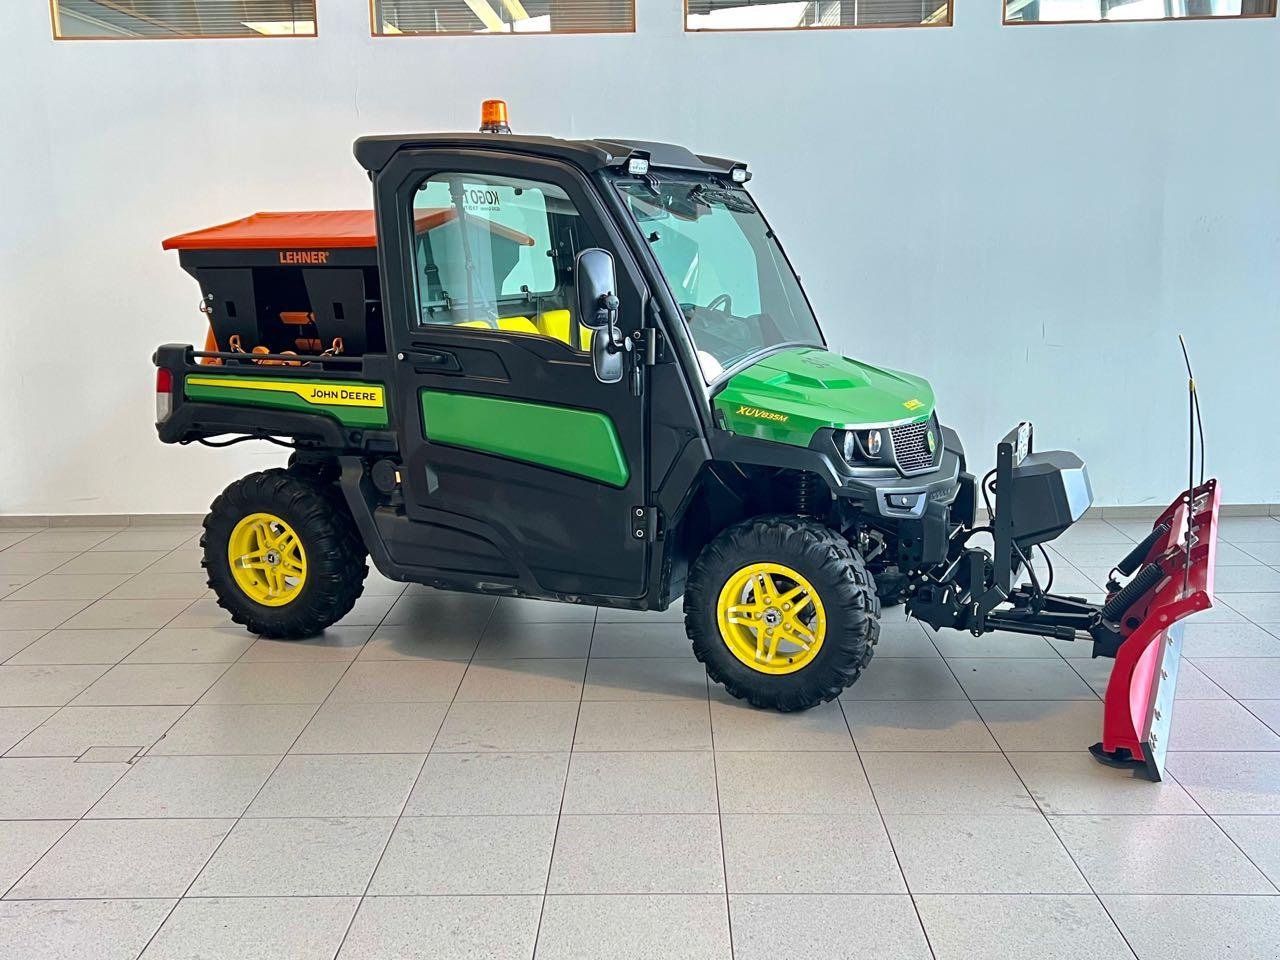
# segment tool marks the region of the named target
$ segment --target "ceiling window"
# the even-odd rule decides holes
[[[289,36],[316,37],[315,0],[54,0],[51,4],[54,34],[57,39],[244,38]]]
[[[686,31],[828,29],[895,26],[949,26],[951,22],[951,0],[686,0]]]
[[[1276,0],[1005,0],[1005,22],[1010,24],[1025,23],[1070,23],[1148,20],[1257,17],[1276,16]]]
[[[378,35],[565,33],[606,33],[635,31],[634,0],[371,0],[373,34]]]

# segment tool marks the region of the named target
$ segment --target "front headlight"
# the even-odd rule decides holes
[[[857,460],[858,456],[857,442],[853,431],[844,431],[841,440],[841,450],[844,460],[848,463],[852,464]]]
[[[876,429],[870,431],[866,434],[864,442],[867,453],[872,457],[878,458],[882,449],[883,443],[883,430]]]
[[[855,465],[860,462],[878,460],[884,447],[884,432],[881,428],[862,431],[845,430],[838,437],[841,452],[846,462]]]

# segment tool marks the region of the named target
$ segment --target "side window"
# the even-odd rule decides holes
[[[441,173],[422,181],[413,199],[415,268],[420,326],[444,325],[497,332],[529,334],[559,340],[578,352],[589,348],[590,330],[579,325],[574,314],[573,265],[576,252],[593,244],[572,202],[564,191],[550,184],[489,175]]]

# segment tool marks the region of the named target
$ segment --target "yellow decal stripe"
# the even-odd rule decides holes
[[[312,404],[326,406],[345,406],[381,408],[385,405],[384,388],[380,385],[367,384],[307,382],[291,382],[284,380],[229,377],[187,377],[186,382],[190,385],[232,388],[291,393]]]

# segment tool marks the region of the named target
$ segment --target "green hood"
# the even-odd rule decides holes
[[[735,433],[807,447],[816,431],[823,428],[864,428],[923,420],[934,412],[934,395],[928,382],[921,378],[861,363],[822,349],[806,347],[779,352],[756,363],[732,377],[714,399],[714,407],[722,415],[725,427]]]

